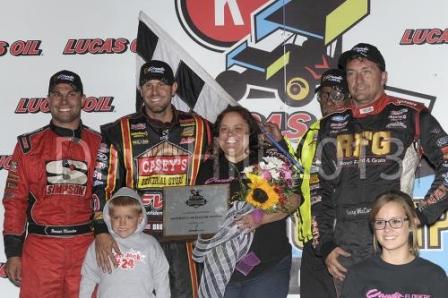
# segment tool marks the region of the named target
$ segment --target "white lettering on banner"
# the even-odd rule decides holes
[[[225,21],[225,7],[227,3],[231,14],[233,21],[235,25],[244,25],[244,22],[239,9],[238,5],[235,0],[215,0],[215,25],[218,26],[224,26],[225,24],[224,19]]]

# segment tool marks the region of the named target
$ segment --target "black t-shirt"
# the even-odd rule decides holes
[[[394,265],[384,262],[380,256],[376,255],[350,268],[343,285],[342,296],[344,298],[379,297],[441,298],[448,297],[448,280],[445,271],[437,265],[427,260],[417,257],[408,264],[400,265]]]
[[[286,218],[281,220],[266,224],[261,226],[255,230],[254,238],[249,251],[253,251],[262,262],[258,265],[246,276],[235,270],[231,278],[232,281],[239,280],[248,279],[273,266],[283,258],[291,254],[291,247],[286,232]],[[258,163],[257,158],[250,158],[242,161],[236,164],[229,162],[225,157],[221,155],[218,160],[210,159],[204,162],[201,166],[196,182],[197,185],[206,184],[230,183],[230,198],[234,197],[239,195],[241,188],[240,183],[238,178],[244,167]]]

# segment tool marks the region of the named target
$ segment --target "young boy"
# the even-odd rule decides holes
[[[118,243],[121,254],[114,254],[119,266],[110,273],[105,273],[98,267],[95,255],[95,243],[92,243],[88,249],[82,268],[82,276],[80,290],[80,298],[90,298],[95,287],[98,283],[98,297],[170,297],[169,279],[168,274],[169,266],[163,251],[155,238],[142,232],[146,224],[145,210],[138,194],[130,188],[124,187],[116,192],[106,204],[103,210],[104,220],[111,234]]]

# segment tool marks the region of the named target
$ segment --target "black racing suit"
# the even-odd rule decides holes
[[[433,224],[448,207],[447,191],[448,185],[448,136],[437,121],[422,104],[384,95],[370,106],[355,107],[322,119],[318,137],[317,164],[320,164],[318,194],[321,200],[318,208],[317,221],[320,236],[319,251],[325,259],[332,250],[339,246],[353,255],[348,259],[340,258],[341,263],[347,266],[365,259],[372,254],[372,234],[369,228],[368,218],[372,203],[377,196],[385,191],[401,189],[409,194],[412,190],[416,168],[422,152],[436,169],[436,177],[424,199],[418,203],[417,210],[422,224]]]
[[[197,295],[197,269],[191,257],[192,242],[178,241],[162,241],[163,186],[178,186],[194,184],[198,170],[204,156],[208,150],[212,139],[210,125],[207,121],[199,116],[175,110],[173,106],[174,116],[171,123],[163,123],[149,118],[142,112],[123,117],[114,122],[101,127],[102,141],[97,156],[97,161],[94,180],[95,233],[107,232],[102,216],[102,210],[106,201],[121,187],[126,186],[137,190],[141,197],[146,209],[148,224],[145,231],[159,239],[170,265],[170,281],[172,297],[192,297]]]

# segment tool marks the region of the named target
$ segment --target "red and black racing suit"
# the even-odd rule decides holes
[[[105,203],[119,188],[126,186],[137,190],[141,196],[146,209],[148,224],[145,231],[151,234],[160,240],[170,266],[170,281],[172,297],[197,297],[197,269],[191,257],[192,243],[183,241],[162,241],[163,186],[176,186],[191,185],[195,183],[200,163],[208,150],[212,140],[210,125],[207,121],[199,116],[175,110],[173,106],[174,112],[172,123],[162,123],[146,116],[143,111],[123,117],[114,122],[101,126],[102,141],[97,156],[97,162],[94,180],[95,233],[107,232],[101,213]]]
[[[96,152],[100,143],[100,135],[84,126],[74,130],[57,127],[52,123],[34,132],[19,136],[11,161],[3,201],[5,211],[4,230],[5,253],[8,258],[21,256],[22,267],[21,282],[21,297],[78,297],[82,263],[87,249],[93,238],[91,221],[93,214],[91,201],[93,176]]]
[[[365,259],[372,254],[372,234],[369,228],[368,218],[373,200],[380,194],[389,190],[402,190],[410,194],[412,190],[414,174],[422,152],[435,167],[436,176],[425,198],[418,203],[417,210],[422,224],[433,224],[448,207],[447,191],[448,187],[448,136],[437,121],[422,104],[384,95],[372,105],[361,107],[354,106],[343,112],[330,115],[322,120],[317,141],[319,145],[316,157],[321,166],[319,173],[319,186],[317,194],[321,200],[317,216],[317,220],[320,237],[319,250],[325,259],[332,250],[338,246],[352,254],[348,259],[341,257],[342,264],[347,266]]]

